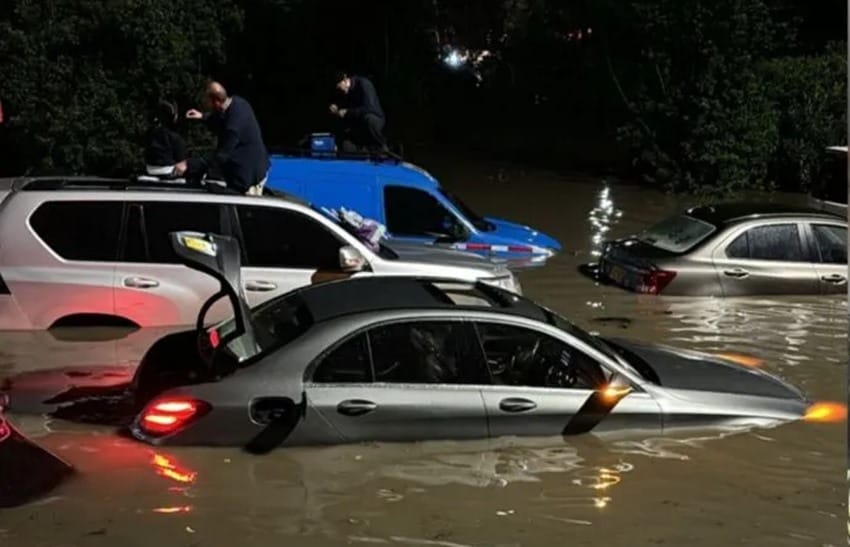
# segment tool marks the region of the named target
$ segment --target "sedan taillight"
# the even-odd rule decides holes
[[[139,426],[145,433],[156,436],[168,435],[182,429],[191,422],[209,412],[211,408],[209,403],[189,398],[156,399],[146,406],[139,418],[138,422]]]
[[[637,287],[637,292],[651,294],[660,294],[665,287],[675,278],[677,272],[673,271],[655,269],[642,274],[642,278]]]

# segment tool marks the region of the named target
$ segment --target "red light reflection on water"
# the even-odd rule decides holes
[[[167,456],[158,453],[154,453],[151,462],[156,474],[184,484],[189,484],[195,481],[197,474],[196,472],[181,466],[173,459]]]

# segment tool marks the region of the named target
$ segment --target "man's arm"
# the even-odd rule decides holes
[[[357,117],[361,117],[368,113],[378,114],[380,112],[378,105],[377,94],[373,84],[369,80],[363,79],[358,82],[362,89],[363,96],[361,104],[346,109],[345,116],[351,115]]]

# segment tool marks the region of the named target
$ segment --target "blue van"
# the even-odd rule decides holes
[[[303,198],[318,208],[335,209],[345,207],[386,226],[388,238],[405,242],[444,245],[451,248],[533,264],[542,263],[562,249],[560,243],[553,238],[529,227],[501,219],[480,216],[439,184],[435,178],[421,168],[399,159],[336,155],[332,137],[312,135],[310,149],[306,155],[272,155],[267,187]]]

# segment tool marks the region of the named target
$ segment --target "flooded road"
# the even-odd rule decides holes
[[[259,458],[231,449],[151,449],[116,436],[110,428],[83,426],[36,416],[13,415],[21,429],[74,464],[80,473],[51,497],[35,505],[0,511],[0,545],[21,546],[251,545],[524,546],[550,545],[807,546],[844,545],[847,540],[846,424],[795,423],[768,430],[611,441],[588,436],[558,439],[382,444],[281,450]],[[640,296],[595,284],[577,272],[578,265],[592,260],[603,239],[624,235],[692,203],[597,178],[570,177],[469,164],[433,171],[476,210],[530,224],[559,238],[566,251],[543,268],[525,271],[520,276],[526,294],[592,331],[707,351],[741,353],[764,360],[763,368],[801,388],[814,400],[845,401],[847,392],[848,311],[845,297],[700,299]],[[0,334],[0,377],[73,364],[113,365],[99,380],[104,385],[123,376],[144,346],[144,337],[76,343],[34,334]]]

